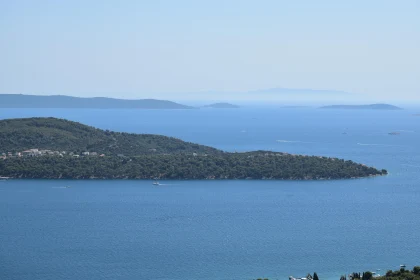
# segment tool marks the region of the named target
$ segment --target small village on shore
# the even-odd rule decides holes
[[[104,157],[106,155],[104,154],[100,154],[96,152],[92,152],[86,151],[80,153],[63,151],[56,151],[44,149],[38,149],[34,148],[34,149],[25,150],[20,152],[4,152],[0,154],[0,159],[14,158],[27,157],[53,156],[58,156],[60,157],[69,156],[77,158],[79,157],[94,156]]]

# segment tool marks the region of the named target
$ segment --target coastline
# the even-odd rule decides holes
[[[179,178],[175,179],[171,178],[160,178],[157,180],[164,181],[290,181],[294,182],[299,181],[340,181],[368,179],[373,179],[377,177],[384,177],[390,175],[389,174],[377,174],[373,175],[356,177],[348,178],[313,178],[309,179],[291,178],[283,178],[285,179],[277,178],[208,178],[204,179],[190,178]],[[71,180],[84,181],[82,180],[91,181],[124,181],[128,180],[139,181],[152,181],[156,178],[138,178],[124,177],[118,178],[100,177],[92,176],[87,178],[85,177],[68,178],[66,177],[4,177],[0,179],[5,181],[10,180]]]

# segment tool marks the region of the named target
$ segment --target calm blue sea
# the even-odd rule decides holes
[[[404,263],[409,267],[420,264],[420,117],[412,116],[420,111],[361,111],[302,109],[243,109],[233,110],[57,110],[6,110],[0,111],[0,119],[17,117],[50,116],[66,118],[101,128],[127,132],[164,134],[230,151],[271,150],[293,153],[342,157],[389,170],[389,176],[366,179],[334,181],[163,181],[161,186],[155,188],[149,181],[90,181],[18,180],[0,181],[0,279],[36,280],[41,279],[207,279],[253,279],[260,277],[286,280],[289,275],[302,276],[316,271],[322,280],[338,280],[341,274],[355,271],[397,269]],[[397,131],[400,135],[388,135]]]

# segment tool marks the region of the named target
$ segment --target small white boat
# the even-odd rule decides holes
[[[152,184],[157,186],[161,184],[157,181],[154,181]]]
[[[407,265],[404,264],[400,265],[400,268],[405,268],[406,266]]]

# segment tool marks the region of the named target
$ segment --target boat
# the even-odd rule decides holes
[[[400,265],[400,268],[406,268],[406,266],[407,265],[404,264]]]
[[[159,182],[155,180],[152,184],[157,186],[161,184]]]

